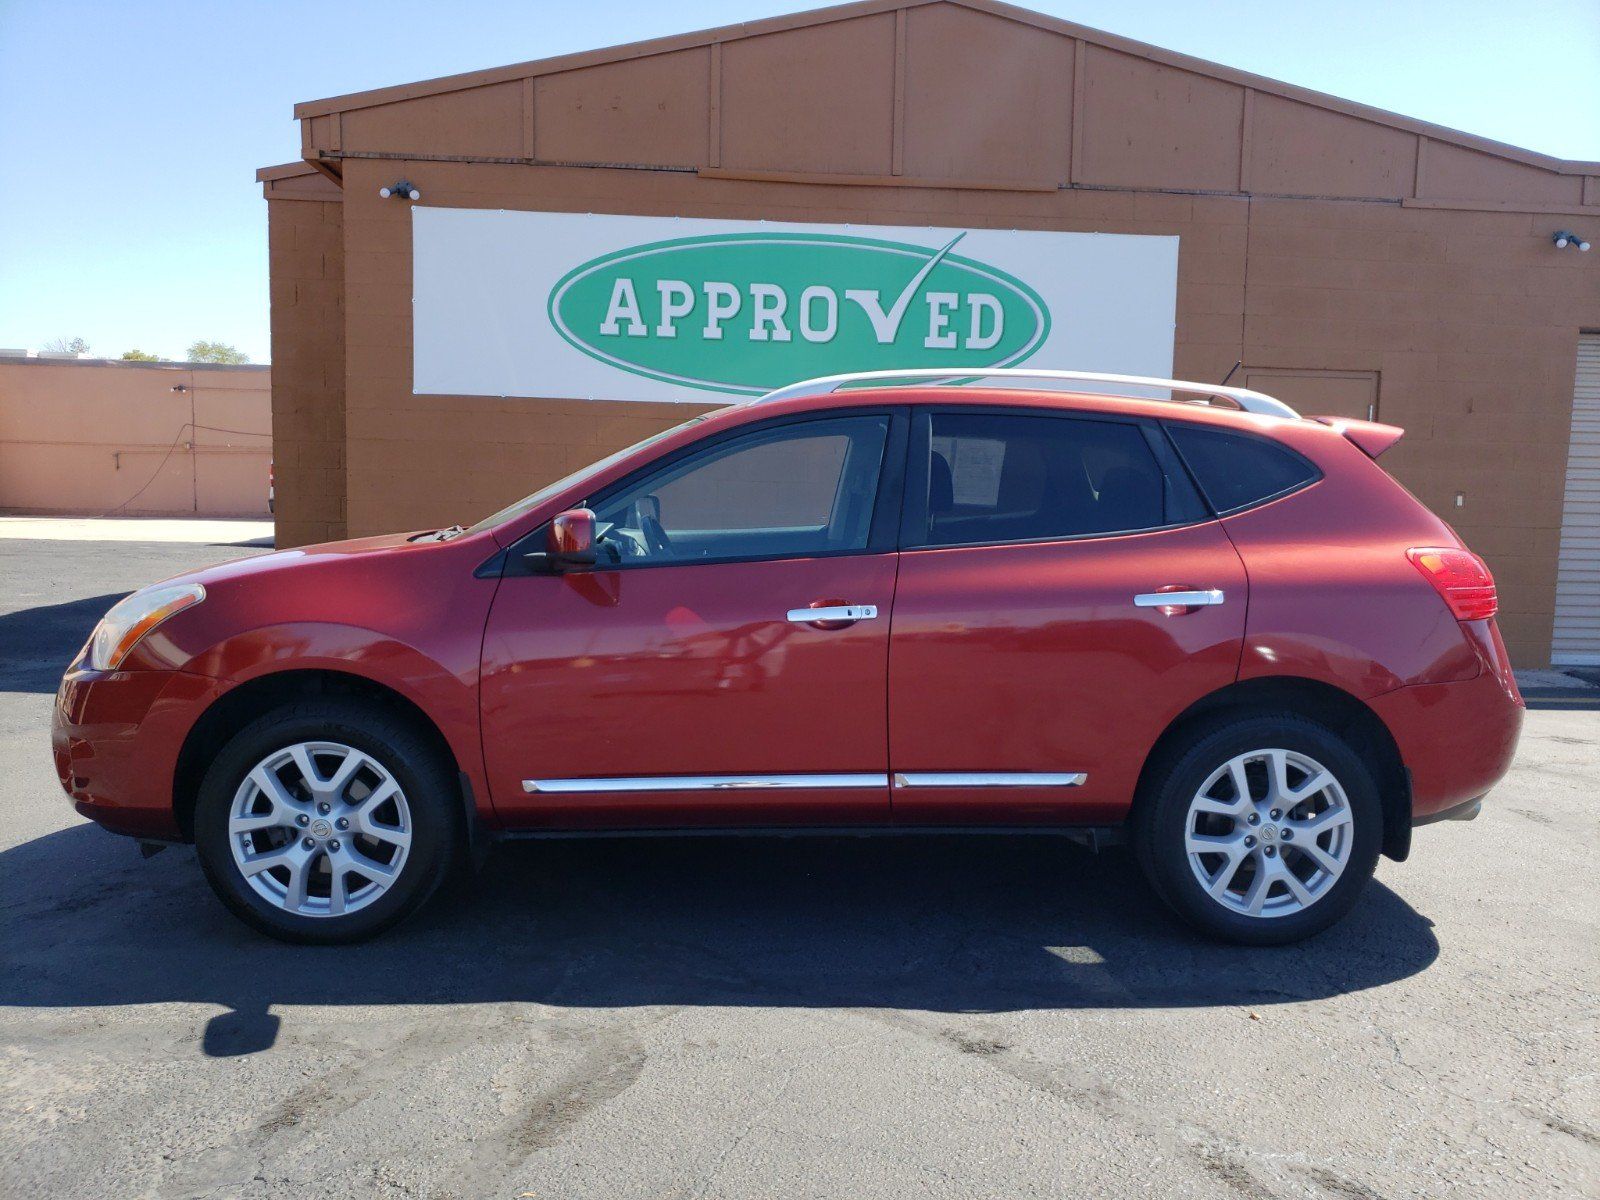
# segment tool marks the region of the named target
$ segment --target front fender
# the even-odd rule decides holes
[[[221,681],[224,694],[255,681],[289,672],[318,671],[357,677],[392,691],[417,707],[438,728],[481,805],[488,795],[479,730],[478,693],[478,637],[465,633],[453,639],[440,629],[434,646],[423,648],[377,630],[329,622],[294,622],[259,627],[226,637],[185,658],[180,670]]]

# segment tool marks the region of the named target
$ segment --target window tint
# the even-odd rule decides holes
[[[933,545],[1022,541],[1140,530],[1199,519],[1204,510],[1174,461],[1164,469],[1140,426],[1126,423],[1008,414],[934,413],[931,418],[927,543]]]
[[[596,506],[601,561],[609,563],[713,560],[808,555],[866,548],[888,430],[888,417],[870,416],[817,421],[763,431],[724,442],[628,486]]]
[[[1290,491],[1318,478],[1318,470],[1306,459],[1284,447],[1263,439],[1219,431],[1188,424],[1172,423],[1166,427],[1213,508],[1220,513],[1234,511]]]

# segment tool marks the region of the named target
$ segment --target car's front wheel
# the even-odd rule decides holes
[[[1197,728],[1168,748],[1153,766],[1135,812],[1134,835],[1140,861],[1157,892],[1189,923],[1214,936],[1247,944],[1282,944],[1321,932],[1347,912],[1374,871],[1381,846],[1382,806],[1372,775],[1362,758],[1333,731],[1302,717],[1227,718]]]
[[[301,702],[266,714],[235,734],[222,748],[203,779],[195,810],[195,842],[207,878],[224,903],[247,923],[276,938],[305,943],[347,942],[373,935],[412,912],[437,888],[454,859],[459,827],[454,780],[438,749],[409,722],[376,706],[334,699]]]

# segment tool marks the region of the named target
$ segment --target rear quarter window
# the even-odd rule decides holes
[[[1179,423],[1167,423],[1166,429],[1214,511],[1221,515],[1234,512],[1292,492],[1320,478],[1320,470],[1300,454],[1268,439]]]

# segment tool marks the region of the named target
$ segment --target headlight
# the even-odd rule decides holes
[[[163,586],[135,592],[113,606],[95,628],[88,645],[88,664],[92,670],[107,671],[117,669],[138,642],[148,633],[171,616],[204,600],[206,594],[203,586],[196,583]]]

